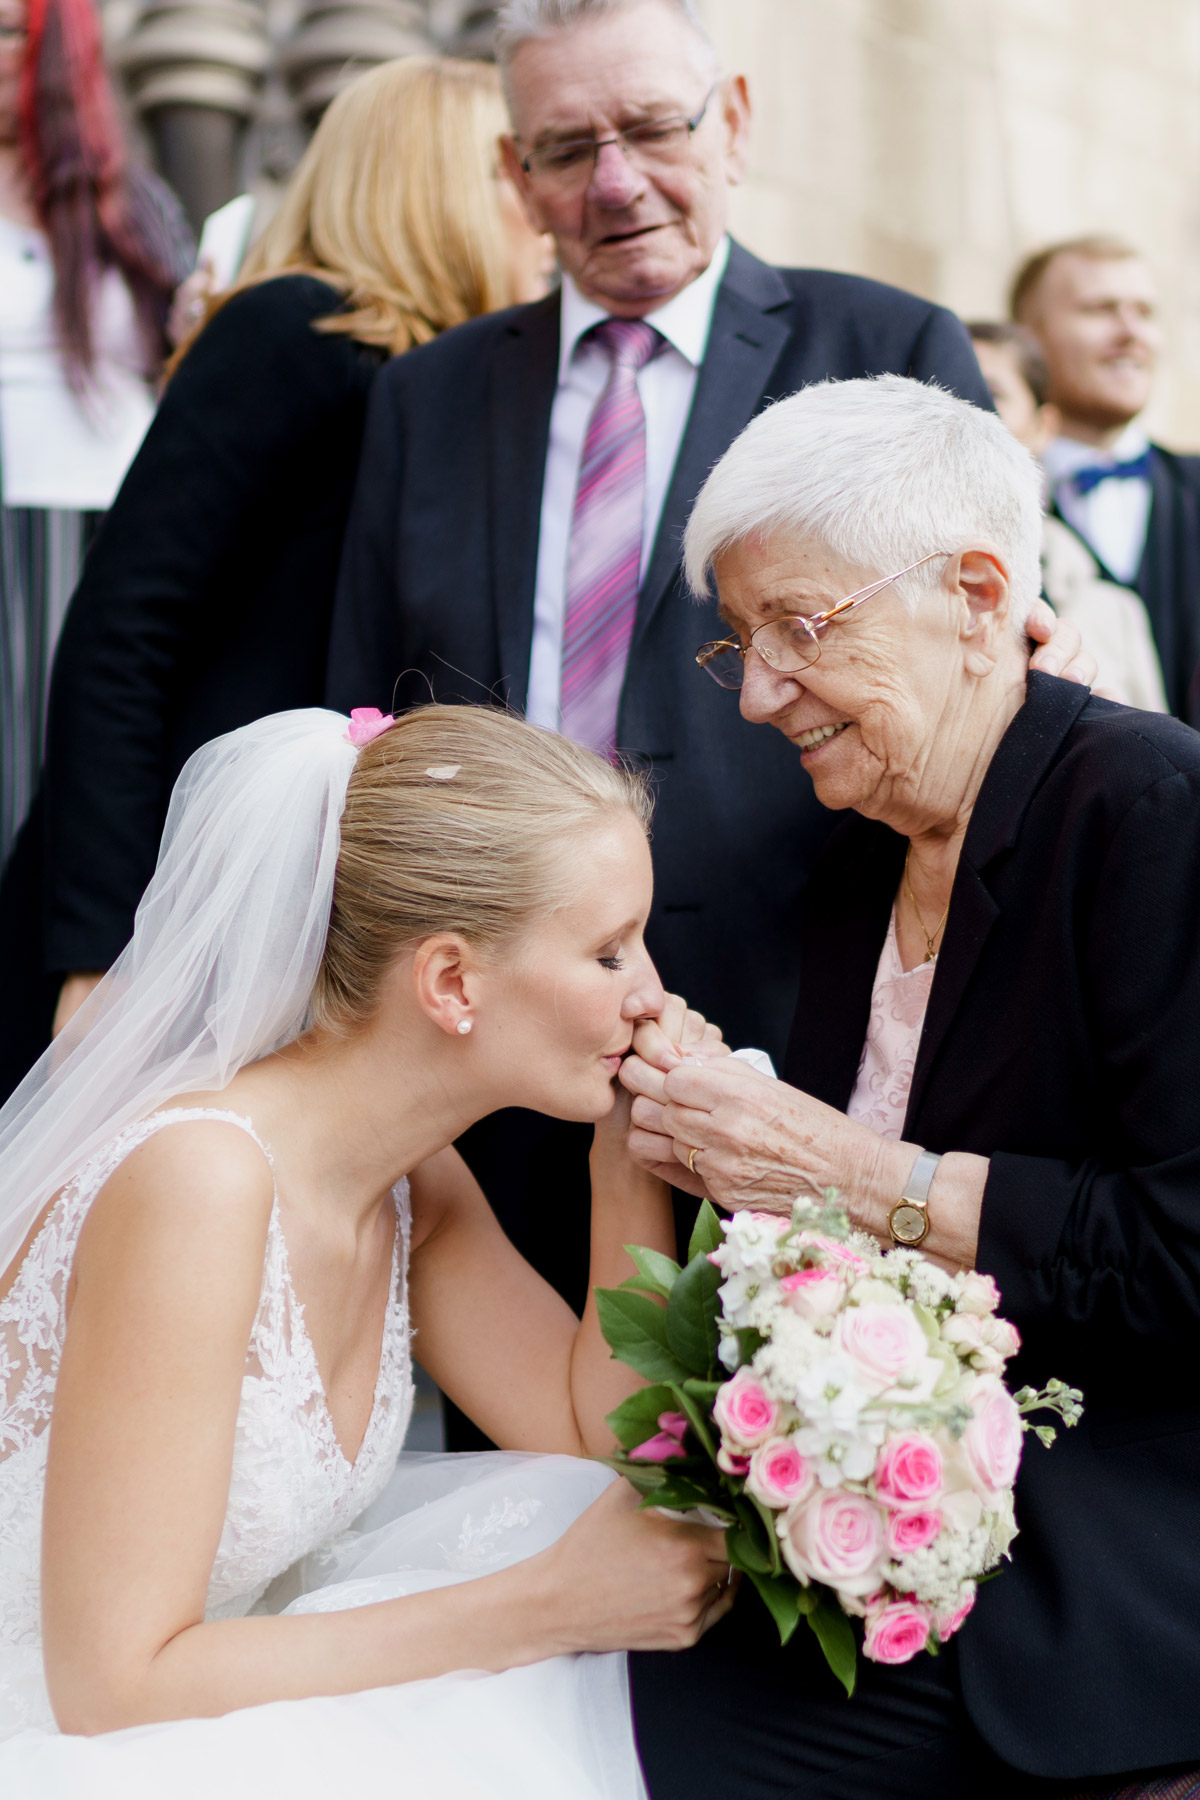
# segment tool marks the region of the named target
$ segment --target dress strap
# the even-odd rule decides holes
[[[153,1113],[127,1129],[132,1142],[128,1145],[130,1149],[165,1126],[200,1119],[226,1123],[236,1126],[252,1138],[273,1170],[273,1156],[258,1134],[251,1120],[230,1110],[200,1107],[172,1107]]]

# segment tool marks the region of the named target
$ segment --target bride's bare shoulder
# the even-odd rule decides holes
[[[172,1268],[174,1281],[187,1282],[189,1271],[223,1266],[230,1285],[242,1285],[237,1276],[244,1271],[246,1291],[256,1293],[274,1194],[273,1172],[262,1147],[244,1128],[226,1119],[185,1116],[164,1125],[128,1151],[97,1193],[81,1232],[75,1270],[109,1271],[132,1260]]]

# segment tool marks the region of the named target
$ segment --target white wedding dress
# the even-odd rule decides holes
[[[248,1121],[231,1113],[174,1109],[130,1125],[87,1162],[54,1204],[0,1310],[0,1794],[24,1800],[267,1800],[338,1800],[377,1795],[452,1800],[642,1800],[644,1790],[634,1750],[624,1656],[566,1656],[502,1674],[462,1673],[348,1696],[272,1703],[206,1719],[139,1727],[91,1738],[59,1735],[47,1699],[40,1648],[40,1541],[48,1427],[66,1322],[66,1291],[75,1248],[90,1202],[126,1154],[157,1131],[182,1118],[217,1117],[255,1134]],[[349,1464],[338,1445],[289,1266],[276,1203],[270,1218],[261,1291],[242,1382],[228,1504],[208,1592],[207,1618],[338,1610],[468,1580],[529,1557],[556,1539],[613,1478],[603,1467],[570,1457],[400,1455],[413,1401],[407,1297],[409,1198],[404,1181],[395,1190],[397,1224],[392,1291],[371,1418],[356,1461]]]

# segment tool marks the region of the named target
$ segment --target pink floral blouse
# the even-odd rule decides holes
[[[903,970],[897,945],[894,907],[875,977],[869,1023],[855,1086],[847,1109],[848,1117],[893,1140],[901,1137],[936,960],[921,963],[907,972]]]

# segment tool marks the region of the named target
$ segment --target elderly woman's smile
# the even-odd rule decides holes
[[[882,571],[838,556],[812,536],[785,529],[741,539],[716,556],[712,565],[724,615],[744,650],[740,707],[748,721],[773,724],[797,746],[821,802],[832,809],[852,808],[906,831],[953,826],[1022,697],[1029,653],[1011,625],[1011,597],[1004,559],[992,544],[980,540],[955,552],[933,552],[897,582]],[[791,624],[796,650],[790,655],[786,633],[762,629],[779,620]]]

